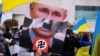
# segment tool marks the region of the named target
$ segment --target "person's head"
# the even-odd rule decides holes
[[[83,33],[82,38],[82,40],[87,41],[89,41],[89,34],[87,33]]]
[[[66,35],[69,35],[69,37],[66,37],[70,39],[75,39],[77,37],[73,30],[71,28],[66,30]]]
[[[67,15],[66,12],[66,10],[64,9],[51,6],[50,6],[43,4],[33,2],[33,3],[30,4],[30,15],[32,19],[37,18],[47,18],[51,20],[59,21],[63,21]]]
[[[16,34],[18,32],[18,28],[13,28],[12,31],[13,34]]]
[[[71,29],[67,29],[66,32],[66,34],[70,34],[69,35],[73,34],[73,30]]]

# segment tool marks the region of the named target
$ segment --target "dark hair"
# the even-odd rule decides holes
[[[8,28],[6,28],[6,31],[10,31],[10,29]]]
[[[72,29],[67,29],[66,34],[67,35],[68,34],[70,38],[70,39],[74,39],[75,38],[75,34],[74,34]]]
[[[73,34],[73,30],[71,29],[67,29],[66,34]]]
[[[83,33],[82,40],[89,41],[89,37],[88,39],[89,35],[88,33]]]
[[[13,28],[12,30],[16,31],[14,32],[18,31],[18,28]]]

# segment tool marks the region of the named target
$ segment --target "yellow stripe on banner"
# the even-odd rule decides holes
[[[5,12],[11,10],[19,5],[24,4],[30,2],[37,2],[39,0],[2,0],[2,5],[3,3],[2,8],[2,12]]]
[[[96,40],[95,41],[94,48],[92,52],[92,56],[100,56],[100,33],[99,33]]]
[[[38,2],[40,0],[29,0],[32,2]]]
[[[80,32],[81,32],[87,29],[88,28],[89,28],[88,24],[86,23],[82,25],[75,31]]]

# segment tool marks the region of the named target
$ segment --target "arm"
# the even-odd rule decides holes
[[[81,46],[81,45],[77,39],[75,38],[74,40],[76,48],[80,48]]]

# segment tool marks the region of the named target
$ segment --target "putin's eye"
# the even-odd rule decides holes
[[[55,11],[52,13],[54,16],[61,17],[61,14],[57,11]]]
[[[49,13],[49,10],[46,8],[42,8],[40,9],[39,10],[39,11],[45,13]]]

